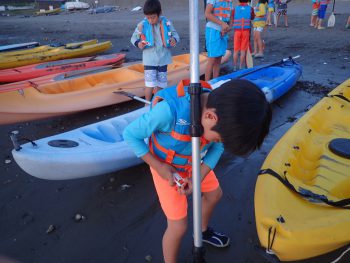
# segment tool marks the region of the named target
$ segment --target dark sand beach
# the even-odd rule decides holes
[[[126,170],[95,177],[76,180],[50,181],[35,178],[22,171],[12,158],[11,152],[13,148],[8,133],[17,129],[21,136],[34,140],[122,114],[142,106],[139,102],[132,101],[125,103],[87,111],[67,116],[0,126],[0,255],[24,263],[61,263],[162,262],[161,241],[166,222],[160,207],[147,166],[143,164]],[[227,249],[216,249],[205,245],[207,262],[250,263],[260,263],[269,262],[256,248],[259,244],[255,226],[254,211],[254,189],[258,171],[271,148],[293,123],[291,119],[302,114],[331,90],[350,77],[350,30],[344,28],[350,12],[350,1],[337,1],[335,27],[317,31],[309,26],[311,9],[310,2],[292,1],[288,6],[289,27],[268,28],[264,35],[266,46],[264,59],[253,61],[257,64],[274,62],[289,56],[302,55],[298,60],[303,66],[303,75],[295,87],[273,105],[273,121],[270,134],[261,149],[245,159],[232,157],[225,153],[216,170],[224,195],[214,214],[211,224],[231,237],[232,244]],[[81,41],[96,38],[102,41],[109,40],[113,41],[113,48],[106,53],[125,52],[129,61],[141,60],[141,52],[130,45],[130,37],[136,24],[143,16],[142,11],[134,12],[129,10],[136,6],[125,3],[125,7],[113,13],[91,15],[83,12],[64,13],[56,16],[28,17],[21,15],[0,18],[0,45],[33,41],[42,43],[67,42]],[[189,52],[188,7],[185,0],[174,5],[170,0],[162,1],[165,16],[172,20],[181,38],[181,42],[173,51],[174,55]],[[181,248],[179,262],[192,262],[192,220]],[[340,255],[342,250],[301,262],[320,263],[330,262]],[[204,49],[204,19],[201,12],[200,23],[201,28],[200,41],[201,49]],[[222,73],[232,71],[232,60],[223,67]],[[346,255],[340,262],[350,262],[350,255]],[[74,220],[77,214],[84,216],[84,220]],[[327,11],[327,20],[331,10],[330,6]],[[0,258],[0,263],[7,262]]]

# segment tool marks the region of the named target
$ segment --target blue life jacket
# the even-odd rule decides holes
[[[235,29],[250,29],[251,27],[251,17],[252,7],[251,7],[248,5],[239,5],[235,7],[233,27]]]
[[[268,0],[268,7],[273,8],[274,8],[275,5],[274,0]]]
[[[170,28],[170,21],[165,18],[164,16],[160,16],[159,19],[162,42],[164,47],[171,47],[170,43],[170,39],[172,35]],[[142,22],[143,28],[142,26],[142,31],[141,40],[148,41],[148,45],[144,47],[146,48],[152,47],[155,45],[154,40],[153,31],[153,27],[148,21],[145,17]]]
[[[150,139],[150,150],[152,154],[162,161],[172,165],[180,172],[191,172],[192,156],[187,154],[191,152],[191,144],[190,127],[191,123],[190,114],[190,100],[188,90],[189,80],[184,80],[179,83],[177,87],[173,86],[173,87],[166,88],[156,93],[156,94],[152,101],[152,106],[161,101],[164,100],[168,103],[174,117],[174,125],[171,132],[167,133],[158,131],[153,133]],[[201,157],[203,159],[209,147],[210,143],[203,138],[200,139],[201,143]],[[202,82],[202,87],[210,87],[208,83]],[[210,89],[203,89],[204,92],[210,92]]]
[[[230,18],[233,5],[232,4],[232,0],[220,0],[220,1],[215,3],[213,7],[213,14],[220,20],[227,23],[230,21]]]

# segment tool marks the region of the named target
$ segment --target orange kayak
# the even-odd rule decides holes
[[[121,53],[117,53],[115,54],[103,55],[99,56],[87,57],[72,59],[61,60],[31,65],[19,67],[11,69],[0,70],[0,83],[14,82],[37,78],[43,76],[72,71],[77,70],[81,70],[96,67],[107,65],[120,65],[124,60],[126,55]]]
[[[42,85],[28,85],[22,89],[5,92],[0,92],[0,124],[6,124],[58,116],[119,103],[130,100],[127,96],[112,93],[115,91],[128,91],[138,96],[144,96],[144,68],[142,64],[135,64],[129,66],[105,71],[77,78],[47,83]],[[190,54],[173,56],[173,63],[168,65],[168,85],[174,85],[183,79],[188,79],[190,75]],[[200,74],[204,73],[207,57],[200,54]]]

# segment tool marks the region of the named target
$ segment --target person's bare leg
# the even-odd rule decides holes
[[[252,56],[254,53],[254,55],[258,53],[257,35],[258,32],[256,31],[254,31],[253,36],[254,40],[253,45],[254,50]]]
[[[219,188],[211,192],[204,192],[202,196],[202,231],[203,231],[207,230],[208,224],[214,209],[217,204],[221,198],[223,193],[222,192],[221,188],[219,186]]]
[[[219,76],[221,64],[221,58],[223,57],[219,56],[221,57],[216,57],[215,60],[213,67],[213,78],[217,78]]]
[[[288,18],[287,13],[284,17],[285,27],[288,27]]]
[[[238,55],[238,51],[234,51],[233,58],[233,64],[235,69],[237,69]]]
[[[243,69],[245,67],[246,63],[246,51],[242,51],[241,49],[240,60],[240,69]]]
[[[162,243],[164,262],[167,263],[176,263],[177,261],[177,257],[182,239],[186,232],[187,228],[187,216],[186,218],[178,220],[172,220],[168,219],[167,222],[168,223],[166,231],[165,231],[163,236]]]
[[[258,53],[259,55],[263,55],[263,43],[261,37],[261,32],[257,32],[257,39]]]
[[[145,99],[149,101],[152,99],[153,93],[153,89],[155,88],[147,87],[145,89]]]
[[[214,64],[215,62],[215,58],[211,57],[209,57],[207,61],[205,72],[205,81],[209,81],[212,77]]]
[[[278,27],[279,19],[281,15],[279,12],[277,15],[275,27]]]

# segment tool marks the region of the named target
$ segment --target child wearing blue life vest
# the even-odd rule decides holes
[[[189,81],[183,81],[176,87],[171,87],[158,91],[153,99],[150,111],[143,115],[126,127],[122,136],[138,157],[143,159],[150,167],[151,173],[162,209],[167,219],[167,226],[162,242],[164,262],[169,263],[176,263],[181,241],[187,231],[187,197],[192,191],[191,153],[192,154],[190,131],[190,96],[188,92]],[[264,93],[251,81],[237,79],[228,81],[213,91],[209,90],[210,86],[206,83],[201,84],[206,88],[201,95],[201,122],[203,129],[203,133],[200,139],[201,143],[201,163],[202,219],[203,242],[219,247],[229,246],[230,238],[224,234],[215,231],[209,226],[209,221],[216,205],[223,194],[216,176],[213,170],[219,160],[224,149],[236,155],[245,155],[259,148],[268,132],[271,119],[271,108],[265,97]],[[176,186],[174,182],[174,173],[178,173],[183,183]],[[145,138],[149,138],[149,144],[145,144]]]
[[[160,16],[161,12],[161,3],[157,0],[147,0],[144,5],[143,10],[145,17],[137,26],[131,38],[131,43],[143,51],[143,58],[145,82],[146,89],[145,90],[145,96],[146,100],[151,100],[153,92],[157,91],[161,88],[167,88],[167,65],[172,63],[172,58],[170,48],[176,46],[180,39],[179,36],[171,22],[163,16]]]
[[[232,26],[234,30],[234,50],[233,59],[234,71],[237,70],[238,53],[240,53],[240,69],[244,68],[246,64],[246,53],[250,45],[250,40],[251,22],[255,17],[254,13],[254,9],[248,5],[248,0],[239,0],[239,4],[233,9],[232,13],[232,17],[230,26]]]
[[[206,81],[219,76],[221,61],[222,56],[224,56],[226,52],[228,39],[228,33],[230,29],[229,25],[231,18],[231,14],[233,7],[233,0],[207,0],[205,12],[205,16],[207,20],[205,32],[206,48],[208,56],[208,60],[206,65],[205,76]]]

